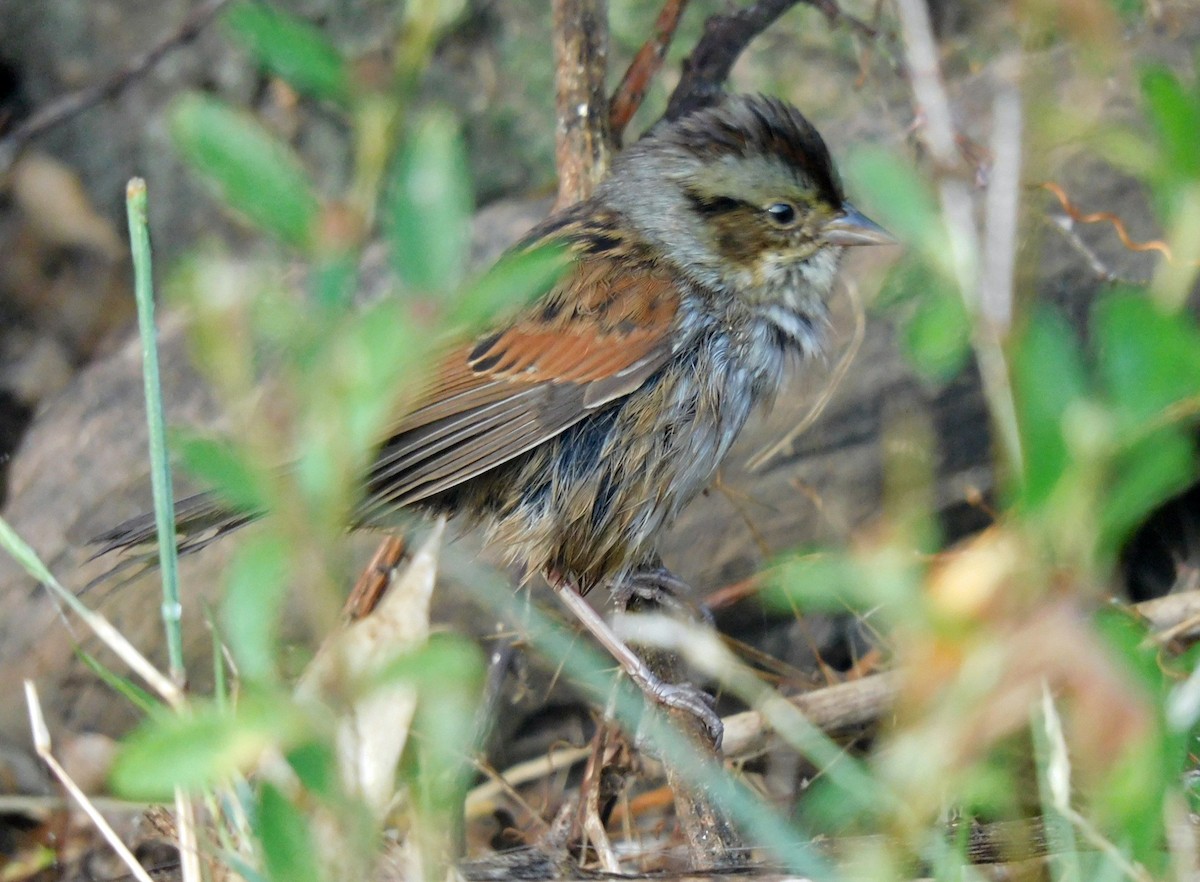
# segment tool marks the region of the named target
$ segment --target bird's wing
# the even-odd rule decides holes
[[[647,267],[633,270],[608,257],[580,258],[570,275],[552,292],[506,327],[450,354],[414,409],[401,420],[381,450],[369,477],[364,520],[373,512],[422,500],[492,469],[550,439],[597,410],[637,389],[671,356],[671,331],[679,305],[679,288],[664,272]]]

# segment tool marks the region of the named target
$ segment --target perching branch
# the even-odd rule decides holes
[[[553,21],[556,94],[556,163],[559,175],[559,186],[556,210],[587,198],[607,171],[610,149],[608,102],[605,87],[608,45],[607,0],[553,0]]]

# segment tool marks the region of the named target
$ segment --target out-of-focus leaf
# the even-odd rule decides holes
[[[1133,25],[1144,15],[1144,5],[1143,0],[1109,0],[1110,5],[1117,14],[1126,24]]]
[[[466,5],[465,0],[409,0],[403,7],[404,24],[435,32],[450,25],[461,15]]]
[[[303,785],[311,792],[325,799],[336,798],[342,792],[338,777],[336,756],[329,744],[319,740],[315,740],[302,743],[287,753],[286,758]]]
[[[1107,835],[1115,842],[1129,850],[1133,858],[1149,870],[1153,878],[1161,878],[1167,851],[1163,846],[1163,802],[1166,792],[1182,776],[1187,760],[1187,733],[1172,733],[1166,725],[1162,710],[1169,681],[1163,676],[1159,651],[1153,641],[1147,641],[1146,626],[1125,612],[1111,608],[1100,611],[1095,620],[1096,633],[1119,661],[1121,671],[1130,677],[1128,701],[1145,703],[1150,718],[1141,737],[1126,743],[1119,755],[1115,755],[1102,779],[1093,790],[1099,797],[1094,804],[1096,814]]]
[[[453,851],[455,819],[460,812],[472,770],[471,758],[479,747],[476,741],[479,733],[475,720],[483,684],[485,665],[478,647],[460,636],[432,635],[426,645],[405,660],[414,678],[422,681],[414,724],[411,761],[400,766],[419,809],[419,821],[414,830],[414,841],[432,878],[443,878],[445,868],[440,866]],[[395,674],[398,667],[392,666],[390,673]]]
[[[548,292],[566,273],[571,263],[571,253],[564,245],[548,244],[525,251],[513,252],[504,256],[462,294],[449,318],[450,326],[473,330],[508,308],[519,307]]]
[[[207,706],[194,707],[188,715],[160,714],[141,726],[125,740],[114,762],[110,780],[115,791],[130,799],[170,800],[176,787],[194,791],[213,786],[237,771],[246,771],[268,747],[288,744],[304,733],[306,727],[298,714],[288,703],[263,696],[244,696],[236,713]]]
[[[350,95],[350,79],[345,59],[325,38],[319,29],[266,3],[250,0],[234,4],[225,14],[225,21],[236,39],[268,70],[281,77],[300,92],[345,105]]]
[[[258,533],[239,547],[227,571],[225,595],[221,610],[223,636],[237,662],[242,678],[250,682],[273,679],[276,674],[277,644],[280,615],[290,579],[293,554],[284,541],[271,533]]]
[[[398,396],[403,389],[403,379],[415,371],[429,351],[428,340],[420,337],[403,305],[385,298],[353,318],[338,352],[346,380],[341,429],[345,443],[360,457],[368,455],[379,441],[381,432],[395,415]]]
[[[364,473],[375,450],[413,385],[417,369],[432,344],[430,335],[420,336],[410,317],[408,305],[393,298],[384,298],[328,328],[310,364],[304,364],[301,386],[304,427],[293,473],[308,507],[310,523],[319,532],[329,529],[331,538],[343,530],[356,499],[353,488]]]
[[[463,688],[472,689],[479,659],[476,645],[445,634],[433,634],[427,643],[412,651],[403,653],[387,662],[377,674],[376,680],[380,685],[400,681],[410,682],[420,690],[439,690],[445,683],[468,684]]]
[[[848,608],[869,607],[873,598],[867,597],[869,590],[858,563],[847,555],[823,551],[790,556],[778,566],[767,590],[760,594],[761,601],[770,608],[789,611],[800,610],[826,610],[843,611]]]
[[[320,882],[321,876],[314,837],[304,814],[269,781],[263,781],[260,786],[256,826],[268,875],[275,882]]]
[[[472,642],[456,635],[434,634],[416,656],[420,657],[418,664],[423,670],[424,684],[418,706],[418,728],[424,737],[418,740],[428,763],[435,762],[438,771],[444,774],[470,763],[471,747],[478,733],[472,724],[483,685],[485,666],[480,649]]]
[[[1157,506],[1186,487],[1195,475],[1195,457],[1191,441],[1178,429],[1170,428],[1153,433],[1116,458],[1112,465],[1113,479],[1108,493],[1104,495],[1100,517],[1100,542],[1114,555],[1119,549],[1121,544]]]
[[[1151,66],[1144,71],[1142,77],[1142,90],[1149,112],[1151,123],[1159,137],[1172,170],[1180,177],[1200,177],[1200,152],[1196,148],[1196,136],[1200,129],[1200,100],[1187,92],[1172,72],[1160,66]]]
[[[1046,501],[1069,463],[1068,449],[1063,433],[1063,417],[1070,405],[1084,396],[1087,390],[1087,381],[1083,358],[1073,329],[1060,315],[1046,308],[1036,312],[1015,346],[1012,361],[1013,384],[1025,466],[1023,498],[1028,506],[1037,507]]]
[[[455,121],[449,114],[438,112],[429,114],[419,122],[402,148],[388,194],[388,237],[395,267],[402,279],[412,288],[427,291],[447,291],[459,285],[465,273],[470,239],[470,221],[473,203],[465,149]]]
[[[266,506],[260,474],[253,464],[248,462],[246,454],[226,441],[178,432],[173,435],[171,447],[176,451],[185,469],[211,487],[225,500],[240,510],[248,512],[261,512]]]
[[[1106,298],[1097,305],[1093,316],[1100,376],[1119,413],[1126,418],[1128,427],[1136,429],[1146,421],[1162,418],[1164,410],[1185,399],[1200,397],[1200,331],[1189,314],[1171,314],[1163,311],[1149,299],[1134,293],[1119,293]]]
[[[397,69],[401,83],[411,85],[427,65],[439,34],[459,16],[465,7],[465,0],[411,0],[403,4],[401,37],[396,48]]]
[[[358,268],[356,256],[349,252],[342,252],[324,258],[314,265],[310,274],[309,285],[314,302],[323,307],[334,311],[346,307],[351,303],[358,286]]]
[[[971,322],[961,299],[951,294],[930,290],[919,302],[916,311],[906,324],[903,334],[904,349],[913,365],[924,374],[934,379],[945,380],[957,374],[965,364],[970,350]]]
[[[1101,607],[1094,617],[1094,629],[1104,646],[1116,656],[1120,663],[1121,669],[1135,679],[1140,690],[1150,695],[1164,696],[1170,682],[1163,678],[1162,661],[1144,620],[1132,615],[1126,608],[1115,606]]]
[[[228,205],[286,243],[302,248],[308,246],[320,204],[296,155],[248,115],[211,98],[193,94],[179,99],[172,107],[169,118],[171,134],[177,147],[191,166],[217,188]]]
[[[892,152],[871,148],[852,151],[843,166],[853,190],[869,198],[872,216],[902,241],[917,245],[925,257],[939,267],[948,268],[949,256],[945,247],[942,223],[936,200],[926,180],[919,176],[914,165]]]

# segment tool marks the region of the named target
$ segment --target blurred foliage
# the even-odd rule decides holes
[[[908,245],[872,306],[898,324],[899,340],[915,369],[934,385],[973,368],[969,355],[988,334],[1000,338],[1014,411],[993,411],[993,421],[1015,420],[1021,467],[1006,473],[1001,467],[993,527],[956,548],[921,556],[905,507],[889,503],[876,527],[850,551],[814,550],[780,561],[765,600],[784,609],[856,610],[881,636],[903,679],[895,724],[871,753],[878,787],[907,809],[873,818],[844,811],[845,797],[826,781],[800,807],[810,825],[830,833],[895,831],[908,848],[877,853],[876,878],[925,862],[938,876],[961,873],[961,851],[930,839],[936,819],[952,811],[986,819],[1041,816],[1061,847],[1049,864],[1051,878],[1165,878],[1193,857],[1172,851],[1172,836],[1192,836],[1183,808],[1192,804],[1198,713],[1172,712],[1194,693],[1196,652],[1160,645],[1132,615],[1094,604],[1117,587],[1119,557],[1129,536],[1152,512],[1197,480],[1196,434],[1200,408],[1200,323],[1185,304],[1196,283],[1196,196],[1200,173],[1193,137],[1200,128],[1200,89],[1195,78],[1152,65],[1141,73],[1142,108],[1149,126],[1108,126],[1088,133],[1091,149],[1135,175],[1152,196],[1169,248],[1152,283],[1100,285],[1082,330],[1028,289],[1013,291],[1015,315],[1011,328],[986,327],[975,290],[963,290],[950,261],[947,230],[937,200],[937,178],[894,153],[862,148],[845,165],[853,192],[869,193],[870,210]],[[1025,94],[1033,124],[1055,124],[1040,94]],[[1098,30],[1057,18],[1053,28],[1087,30],[1088,53],[1104,47]],[[1046,144],[1046,133],[1035,130],[1024,141]],[[1041,803],[1023,798],[1036,782]],[[1023,220],[1037,223],[1032,205]]]
[[[408,3],[397,17],[391,73],[362,72],[314,27],[266,3],[239,2],[224,14],[227,31],[266,71],[344,118],[355,164],[340,193],[322,192],[292,147],[243,110],[206,95],[184,95],[170,109],[170,132],[177,150],[229,209],[280,245],[277,257],[242,263],[210,249],[187,260],[169,280],[167,293],[190,317],[195,358],[228,408],[234,426],[223,438],[178,432],[172,446],[183,466],[237,508],[270,515],[240,546],[228,570],[216,625],[235,675],[233,688],[212,703],[195,700],[183,715],[154,712],[124,744],[111,781],[118,792],[140,798],[169,798],[177,785],[193,792],[222,790],[232,832],[240,815],[250,818],[254,844],[229,858],[247,876],[274,880],[364,878],[375,861],[378,824],[339,773],[340,738],[328,705],[292,696],[280,634],[289,609],[301,609],[313,634],[335,631],[340,593],[353,579],[344,551],[344,530],[361,498],[360,480],[386,428],[420,381],[420,372],[446,340],[468,334],[483,317],[552,286],[564,266],[561,252],[516,253],[477,280],[467,275],[473,193],[459,123],[447,109],[414,110],[416,90],[437,40],[457,20],[462,4]],[[417,699],[401,784],[408,792],[425,875],[441,879],[452,850],[453,817],[469,779],[483,664],[474,645],[441,637],[377,661],[375,675],[350,679],[323,700],[348,709],[403,684]],[[388,243],[385,292],[360,298],[364,247],[378,232]],[[296,257],[303,258],[303,278],[280,282]],[[260,770],[251,789],[232,785],[252,769]],[[254,392],[264,376],[272,379],[268,401]]]
[[[1086,337],[1030,291],[1017,291],[1014,325],[1000,330],[1013,410],[1021,456],[1020,467],[1001,475],[993,528],[963,546],[934,555],[927,473],[892,474],[879,526],[849,550],[816,550],[781,561],[765,600],[786,609],[848,609],[860,613],[904,678],[894,724],[865,754],[826,767],[789,813],[819,833],[885,833],[833,868],[817,863],[821,878],[897,878],[928,868],[936,878],[968,878],[966,833],[948,841],[942,821],[955,812],[995,817],[1044,815],[1048,827],[1097,850],[1055,857],[1054,879],[1163,875],[1170,860],[1168,829],[1197,798],[1185,780],[1200,714],[1194,655],[1157,646],[1135,618],[1092,607],[1112,585],[1121,544],[1149,512],[1196,478],[1195,423],[1200,410],[1200,328],[1183,304],[1194,283],[1200,224],[1200,81],[1154,66],[1142,72],[1142,106],[1152,134],[1112,128],[1095,136],[1093,148],[1149,187],[1176,258],[1145,288],[1110,288],[1095,299]],[[256,831],[254,852],[229,858],[247,876],[269,879],[363,878],[379,826],[339,779],[335,727],[327,712],[290,696],[279,634],[286,609],[299,608],[315,633],[328,633],[337,617],[338,592],[350,579],[342,538],[360,497],[359,479],[392,415],[411,398],[439,343],[546,289],[562,269],[563,255],[549,250],[513,256],[475,280],[466,271],[472,209],[471,154],[453,112],[416,102],[432,50],[461,21],[462,3],[405,3],[388,71],[365,73],[316,29],[266,4],[238,3],[225,14],[228,32],[261,66],[345,121],[354,165],[341,192],[323,192],[290,146],[242,110],[208,96],[186,95],[173,108],[169,124],[176,148],[228,207],[281,246],[276,263],[250,267],[212,253],[190,259],[175,275],[170,294],[191,316],[196,359],[229,406],[233,427],[226,438],[178,436],[175,446],[184,466],[236,505],[272,514],[241,546],[228,572],[218,628],[236,669],[236,690],[181,717],[154,713],[125,744],[112,781],[127,796],[162,799],[175,787],[224,789]],[[931,384],[970,370],[982,327],[975,291],[960,290],[932,172],[897,151],[860,150],[844,163],[852,188],[908,247],[874,306],[897,320],[905,353]],[[482,671],[478,653],[461,640],[438,637],[382,663],[371,678],[346,684],[345,703],[399,683],[417,695],[413,733],[399,775],[426,878],[441,878],[468,775]],[[1141,6],[1097,1],[1063,9],[1029,3],[1027,40],[1075,40],[1093,52],[1111,38],[1110,17],[1131,18]],[[528,68],[529,91],[551,119],[546,40],[501,40],[501,54]],[[615,52],[633,54],[653,17],[649,4],[612,3]],[[378,233],[387,244],[386,296],[361,303],[363,248]],[[759,801],[777,854],[804,853],[805,837]],[[836,76],[855,75],[854,46],[840,35],[825,57]],[[676,59],[693,44],[705,12],[725,7],[715,1],[692,11],[672,53]],[[711,770],[704,770],[734,802],[748,795]],[[278,281],[297,257],[303,260],[301,285]],[[328,867],[329,843],[341,843],[349,864]],[[815,738],[809,756],[837,756],[837,745]],[[262,772],[248,789],[239,777],[255,767]],[[525,134],[518,118],[493,123]],[[916,424],[899,440],[926,439]],[[273,378],[270,393],[257,392],[262,375]],[[527,13],[546,32],[548,15]]]

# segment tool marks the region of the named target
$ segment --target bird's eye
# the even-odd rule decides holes
[[[787,226],[796,220],[796,210],[794,206],[785,202],[778,202],[770,205],[765,209],[767,213],[775,223],[781,226]]]

